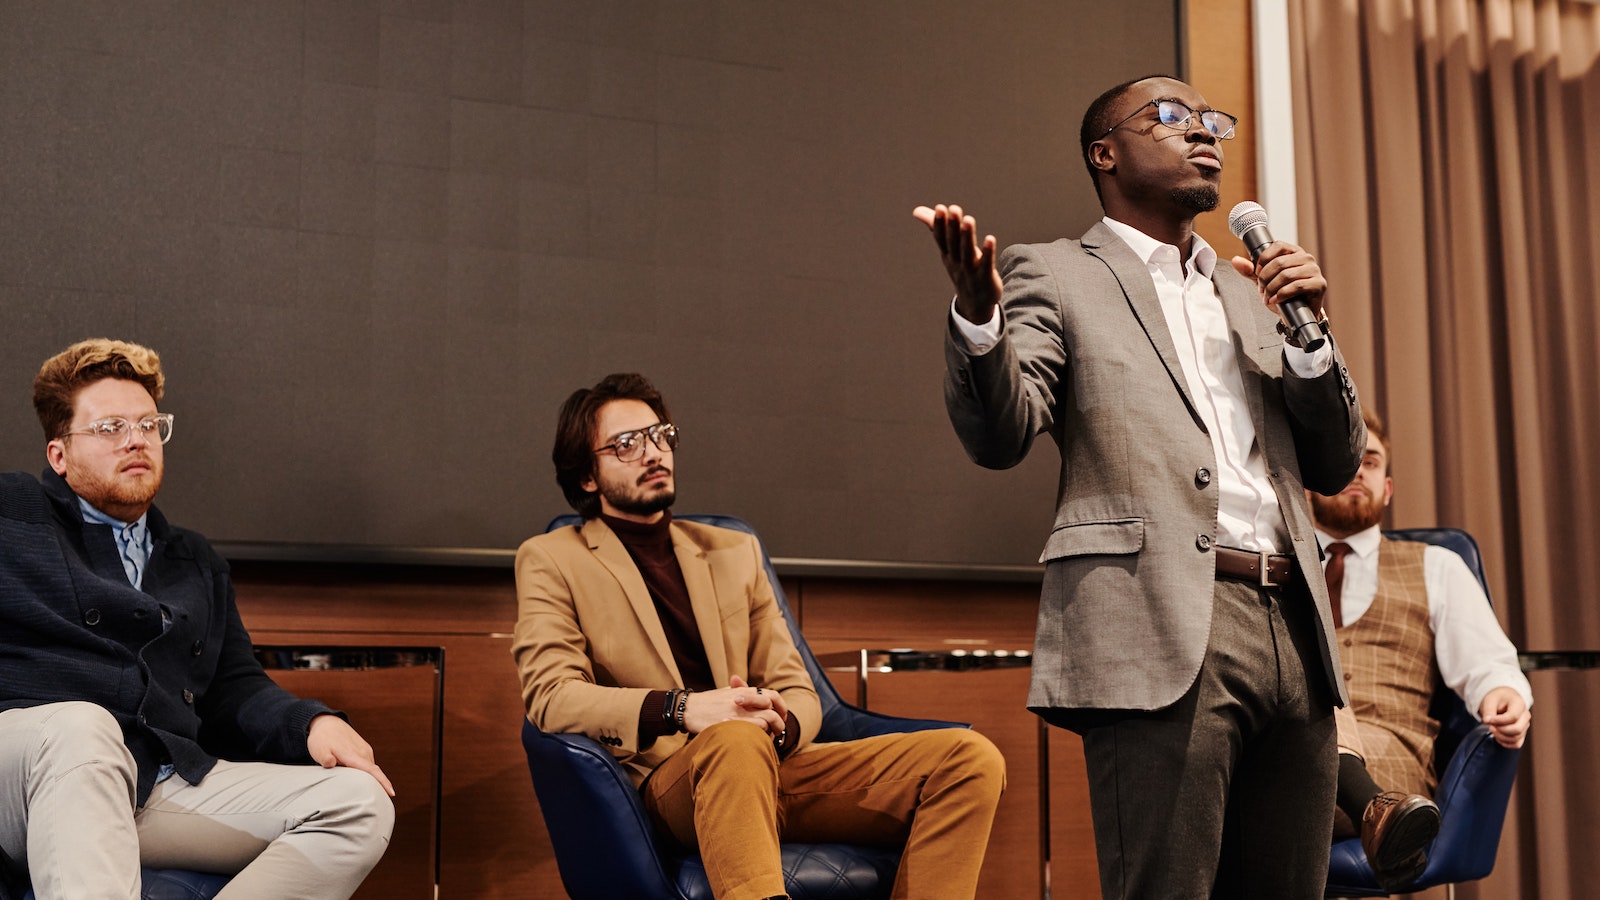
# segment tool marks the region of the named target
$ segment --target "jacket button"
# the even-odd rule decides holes
[[[197,640],[193,642],[191,649],[191,655],[198,657],[204,652],[204,640]]]
[[[1194,478],[1197,486],[1202,488],[1206,486],[1211,482],[1212,478],[1211,474],[1207,468],[1202,467],[1197,469]]]
[[[91,608],[85,612],[84,620],[87,625],[93,626],[98,624],[102,618],[99,610]]]
[[[1203,552],[1210,551],[1212,544],[1212,540],[1209,535],[1203,533],[1197,536],[1195,544],[1198,549]]]
[[[189,705],[193,705],[194,701],[194,693],[189,689],[184,689],[182,695],[184,702]]]

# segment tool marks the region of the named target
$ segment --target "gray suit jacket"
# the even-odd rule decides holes
[[[1196,679],[1209,640],[1219,502],[1212,445],[1192,398],[1153,284],[1142,260],[1102,222],[1079,239],[1008,247],[998,261],[1004,281],[1004,330],[1000,343],[985,355],[970,356],[953,328],[947,342],[946,404],[955,429],[972,460],[990,468],[1012,467],[1026,455],[1036,434],[1050,433],[1062,457],[1055,524],[1040,559],[1047,564],[1040,606],[1028,707],[1053,720],[1052,711],[1075,709],[1160,709],[1178,700]],[[1321,378],[1299,379],[1285,366],[1277,316],[1263,305],[1253,284],[1220,259],[1213,276],[1228,318],[1258,440],[1292,540],[1291,551],[1303,572],[1319,572],[1320,554],[1303,488],[1331,494],[1344,489],[1356,472],[1366,443],[1359,402],[1341,356]],[[1287,590],[1285,602],[1315,602],[1327,686],[1342,705],[1345,698],[1325,583],[1314,577]]]

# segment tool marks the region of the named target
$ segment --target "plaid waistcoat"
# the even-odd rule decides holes
[[[1382,540],[1378,557],[1378,589],[1372,605],[1357,621],[1336,630],[1353,713],[1364,724],[1377,725],[1390,732],[1423,765],[1430,788],[1434,780],[1433,748],[1439,725],[1429,714],[1430,702],[1439,679],[1424,574],[1424,555],[1427,544],[1410,541]]]

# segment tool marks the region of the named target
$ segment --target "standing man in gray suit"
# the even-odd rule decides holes
[[[1328,861],[1336,768],[1333,707],[1344,702],[1330,611],[1320,562],[1304,489],[1336,494],[1354,477],[1366,442],[1360,407],[1343,361],[1329,340],[1310,353],[1280,335],[1277,304],[1298,297],[1320,313],[1326,283],[1313,256],[1293,244],[1273,242],[1258,257],[1219,265],[1216,252],[1192,229],[1194,217],[1217,206],[1225,140],[1233,136],[1236,118],[1210,108],[1194,87],[1160,75],[1115,86],[1090,104],[1080,142],[1106,216],[1079,239],[1010,247],[1003,253],[958,206],[919,207],[914,215],[931,229],[956,290],[948,327],[945,393],[952,424],[974,462],[996,469],[1019,463],[1038,434],[1050,434],[1062,456],[1055,523],[1040,560],[1046,562],[1028,707],[1050,723],[1077,731],[1084,741],[1102,887],[1106,898],[1322,897]]]

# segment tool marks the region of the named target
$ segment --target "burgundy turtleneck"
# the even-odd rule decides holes
[[[656,522],[647,524],[601,515],[602,520],[618,537],[638,568],[653,602],[685,687],[694,690],[711,690],[717,688],[694,614],[685,578],[673,547],[670,532],[671,515],[669,510]]]

